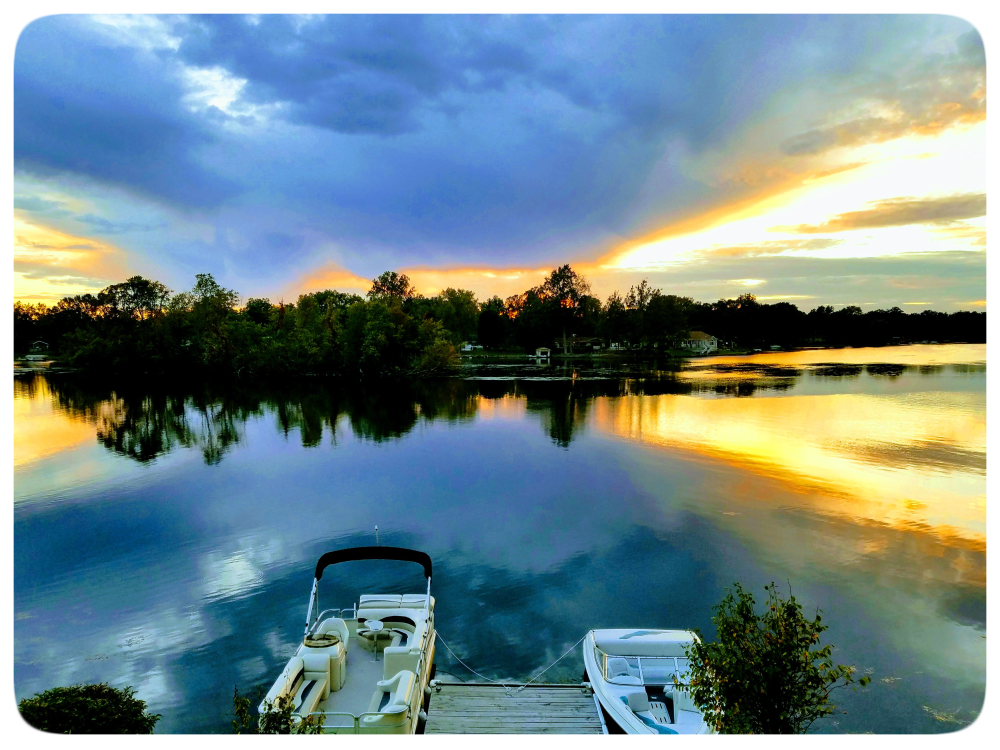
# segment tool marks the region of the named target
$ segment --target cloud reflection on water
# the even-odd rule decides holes
[[[539,380],[454,380],[391,390],[225,388],[116,391],[71,380],[15,380],[16,398],[53,407],[29,412],[32,420],[71,420],[90,429],[93,464],[142,469],[127,484],[61,485],[41,503],[30,492],[15,505],[15,681],[18,698],[61,681],[100,680],[136,685],[155,710],[167,709],[163,731],[227,731],[232,688],[267,682],[298,639],[312,564],[328,548],[371,543],[371,528],[379,522],[385,543],[419,547],[434,557],[439,628],[461,657],[491,677],[525,679],[560,655],[588,627],[640,625],[711,628],[710,607],[734,579],[752,586],[789,579],[806,607],[822,605],[841,659],[901,680],[843,700],[850,713],[835,731],[939,731],[946,728],[920,705],[971,713],[981,705],[985,675],[985,393],[984,367],[909,367],[896,374],[817,375],[813,363],[799,363],[802,373],[777,385],[772,375],[665,372],[619,378],[581,370],[580,377],[559,379],[560,369],[532,373]],[[323,578],[328,603],[338,603],[367,587],[416,589],[420,581],[393,571],[385,582],[350,571]],[[59,453],[20,465],[15,482],[25,487],[56,465]],[[550,679],[577,680],[581,666],[575,653],[549,674]],[[461,669],[440,649],[441,669]],[[195,459],[172,465],[167,459],[182,453]]]

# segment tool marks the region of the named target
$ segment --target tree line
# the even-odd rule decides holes
[[[593,349],[593,344],[635,353],[667,353],[696,330],[719,338],[720,346],[732,349],[809,346],[875,346],[916,341],[986,342],[986,312],[961,311],[949,314],[927,310],[909,314],[896,307],[865,312],[858,307],[819,306],[806,313],[787,301],[764,305],[750,294],[708,303],[661,292],[644,280],[623,295],[616,290],[602,303],[592,292],[585,278],[566,265],[553,270],[540,285],[505,299],[495,296],[481,303],[470,290],[448,288],[433,297],[419,294],[405,274],[389,271],[375,278],[366,297],[330,290],[300,295],[295,303],[257,298],[242,300],[237,292],[221,287],[210,274],[198,274],[193,289],[175,294],[160,282],[136,276],[96,293],[66,297],[53,306],[14,303],[14,355],[28,353],[36,342],[69,365],[85,369],[128,372],[215,371],[235,376],[305,374],[374,375],[442,373],[457,367],[462,343],[473,342],[491,351],[532,352],[541,345],[569,353]]]

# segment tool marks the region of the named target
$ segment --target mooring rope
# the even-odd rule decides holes
[[[459,657],[455,653],[447,643],[441,636],[439,630],[436,633],[436,639],[441,641],[441,642],[457,661],[470,671],[488,682],[499,684],[503,686],[509,695],[511,688],[501,681],[492,679],[485,676],[470,667]]]
[[[519,692],[536,680],[540,677],[552,667],[570,653],[586,638],[586,634],[572,646],[561,656],[537,675],[526,683],[518,688],[515,692]]]
[[[502,685],[507,694],[511,695],[511,688],[501,681],[492,679],[485,676],[470,667],[460,658],[455,653],[440,635],[440,631],[437,631],[436,636],[457,661],[474,674],[489,682]],[[514,692],[520,692],[538,679],[577,647],[586,638],[586,634],[561,656],[549,665],[530,680],[516,689]]]

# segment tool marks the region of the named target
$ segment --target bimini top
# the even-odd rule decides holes
[[[315,571],[315,580],[321,579],[323,571],[330,565],[349,561],[385,559],[392,560],[408,561],[420,564],[423,568],[425,577],[430,579],[432,568],[431,558],[424,552],[397,547],[367,546],[332,551],[323,554],[317,563]]]
[[[669,657],[685,657],[684,647],[692,644],[696,636],[691,631],[670,630],[611,629],[593,631],[596,648],[611,656]]]

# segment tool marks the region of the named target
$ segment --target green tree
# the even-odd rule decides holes
[[[252,298],[247,301],[243,311],[244,315],[250,320],[259,325],[266,325],[269,321],[273,307],[269,300],[265,298]]]
[[[134,697],[134,689],[130,687],[118,689],[102,683],[53,688],[21,701],[17,706],[25,721],[32,726],[46,732],[65,734],[151,734],[161,714],[148,714],[145,702]]]
[[[446,330],[451,334],[450,339],[454,345],[458,345],[473,338],[476,334],[479,314],[479,305],[473,291],[449,288],[442,291],[434,300],[434,317],[441,322]]]
[[[538,289],[538,296],[544,300],[546,313],[553,323],[553,328],[562,332],[563,354],[568,353],[567,344],[567,331],[573,329],[575,323],[582,315],[581,302],[590,291],[590,286],[586,279],[567,264],[552,271],[543,283]]]
[[[648,340],[657,344],[661,351],[669,346],[671,342],[684,336],[688,329],[688,318],[687,311],[694,302],[689,298],[670,295],[655,294],[649,302],[646,311],[646,335]]]
[[[112,313],[131,319],[143,320],[162,313],[167,307],[171,292],[164,284],[137,276],[133,276],[122,283],[109,286],[101,292]]]
[[[690,660],[691,690],[695,702],[702,710],[707,723],[721,733],[750,733],[781,734],[805,732],[815,720],[833,714],[836,708],[830,701],[831,691],[854,683],[854,667],[834,664],[830,659],[833,646],[819,646],[820,634],[825,630],[818,609],[814,621],[806,618],[794,596],[783,600],[773,583],[765,587],[767,598],[763,614],[756,613],[754,596],[737,583],[714,609],[718,641],[706,644],[700,637],[686,650]],[[871,679],[865,675],[857,681],[860,686],[866,686]]]
[[[508,337],[510,320],[504,313],[504,301],[497,295],[482,303],[477,323],[477,337],[478,343],[488,349],[494,349],[503,346]]]
[[[411,299],[417,296],[417,292],[412,285],[408,276],[392,271],[387,271],[382,274],[372,281],[372,287],[367,294],[368,298],[372,300],[378,300],[397,299],[401,301]]]
[[[626,311],[625,320],[625,336],[630,345],[644,344],[648,338],[647,331],[646,312],[652,300],[661,293],[650,286],[647,279],[643,279],[638,285],[631,287],[624,301]]]

